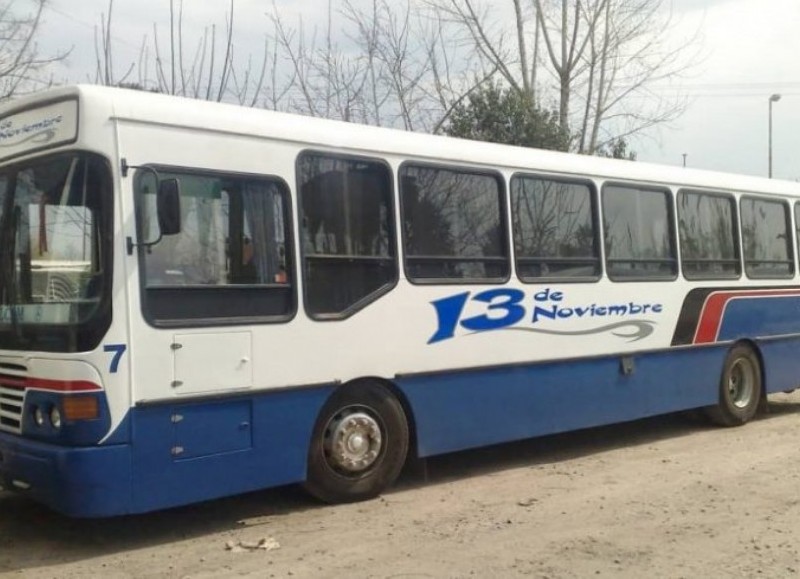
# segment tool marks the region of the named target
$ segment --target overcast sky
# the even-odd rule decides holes
[[[701,32],[704,57],[688,78],[675,85],[658,87],[657,91],[664,93],[680,91],[691,99],[686,113],[674,123],[632,143],[641,161],[681,165],[685,153],[687,166],[765,176],[768,163],[768,102],[771,94],[781,94],[781,100],[773,104],[773,172],[775,177],[800,181],[800,0],[672,0],[674,14],[681,24],[675,32],[683,36],[698,28]],[[72,81],[91,80],[94,68],[94,28],[108,5],[107,0],[50,0],[42,44],[48,50],[73,47],[68,69],[59,73]],[[168,33],[169,0],[115,0],[114,13],[115,61],[119,69],[136,59],[143,35],[152,36],[153,22],[158,22],[162,36]],[[257,55],[271,3],[267,0],[236,0],[238,41],[253,38],[253,53]],[[229,0],[185,0],[187,35],[213,23],[222,28]],[[325,15],[323,0],[274,0],[289,23],[302,11],[307,24]]]

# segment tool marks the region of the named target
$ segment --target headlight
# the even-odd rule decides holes
[[[45,416],[43,411],[40,406],[36,406],[34,409],[33,415],[35,423],[38,427],[42,427],[45,422]]]
[[[59,410],[56,406],[53,406],[50,411],[50,421],[52,425],[56,429],[60,429],[61,425],[61,414]]]

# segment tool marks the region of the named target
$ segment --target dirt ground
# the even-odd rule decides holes
[[[320,506],[295,488],[282,488],[148,515],[100,521],[78,521],[63,518],[16,495],[0,492],[0,576],[33,578],[118,577],[358,577],[395,578],[458,577],[790,577],[800,573],[800,392],[771,397],[770,412],[743,428],[718,429],[680,414],[435,458],[404,476],[396,488],[377,500],[354,505]]]

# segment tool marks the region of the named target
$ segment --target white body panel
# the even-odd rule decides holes
[[[665,282],[614,282],[604,276],[598,282],[566,284],[526,284],[519,281],[512,266],[511,279],[506,285],[414,285],[404,277],[401,254],[398,284],[384,296],[343,321],[314,321],[304,312],[302,274],[294,282],[298,303],[297,314],[288,322],[247,326],[169,329],[152,327],[142,316],[140,271],[136,252],[128,255],[124,247],[125,238],[137,239],[133,195],[133,171],[122,177],[120,159],[135,167],[150,164],[278,177],[288,184],[292,195],[292,226],[297,240],[299,228],[295,166],[298,153],[307,150],[352,154],[386,161],[396,176],[403,162],[414,161],[467,166],[501,172],[507,183],[516,172],[591,178],[598,188],[607,180],[725,192],[800,197],[800,184],[517,148],[409,133],[130,91],[80,87],[52,92],[50,98],[76,94],[81,97],[79,139],[74,146],[105,154],[112,162],[117,186],[113,322],[105,343],[129,344],[117,373],[107,372],[109,355],[101,350],[82,357],[101,370],[115,420],[133,404],[188,395],[280,388],[348,380],[364,376],[392,377],[401,374],[669,348],[684,296],[695,284],[682,278]],[[516,327],[539,331],[493,331],[471,334],[460,330],[451,340],[428,344],[438,324],[432,301],[463,291],[477,292],[498,287],[516,288],[525,292],[526,317]],[[591,315],[591,310],[616,304],[659,305],[648,317],[650,333],[634,340],[635,328],[611,327],[627,318]],[[562,311],[555,319],[533,317],[536,306]],[[463,316],[487,312],[484,305],[468,302]],[[794,278],[769,281],[774,286],[797,284]],[[704,287],[729,286],[730,281],[703,282]],[[545,290],[561,299],[535,299]],[[736,285],[764,285],[742,278]],[[293,263],[302,262],[295,242]],[[395,221],[400,224],[400,210],[395,204]],[[176,341],[186,347],[175,351]],[[398,230],[396,244],[403,247]]]

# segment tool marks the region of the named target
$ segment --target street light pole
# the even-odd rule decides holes
[[[772,167],[773,163],[772,142],[773,129],[772,112],[772,106],[774,102],[778,102],[781,98],[781,94],[772,94],[769,98],[769,116],[768,123],[769,127],[768,146],[769,155],[768,166],[768,174],[769,178],[772,178]]]

